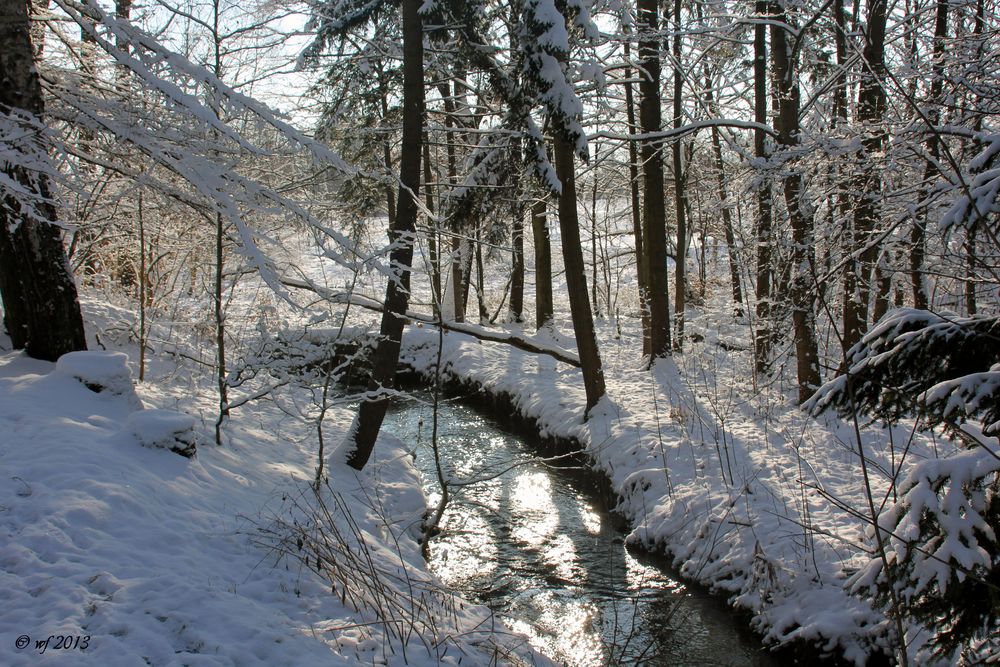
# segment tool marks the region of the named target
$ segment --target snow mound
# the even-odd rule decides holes
[[[121,352],[91,351],[80,351],[63,354],[56,363],[56,374],[74,378],[96,393],[108,392],[111,394],[126,397],[135,408],[141,408],[141,402],[135,392],[128,366],[128,356]]]
[[[125,425],[144,447],[167,449],[189,458],[195,454],[197,444],[195,433],[196,419],[189,415],[175,411],[158,409],[147,409],[130,413]]]

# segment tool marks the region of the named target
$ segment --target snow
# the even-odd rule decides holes
[[[670,555],[676,568],[685,577],[712,588],[752,614],[752,626],[770,642],[787,643],[803,640],[861,666],[873,652],[887,649],[886,618],[866,600],[848,592],[848,577],[869,561],[864,519],[836,507],[865,507],[856,454],[847,425],[831,418],[815,422],[787,403],[767,404],[765,395],[750,401],[740,399],[721,369],[707,376],[707,383],[693,383],[672,359],[659,360],[651,372],[642,371],[627,346],[638,344],[635,339],[615,345],[607,335],[601,339],[609,392],[584,423],[581,371],[551,359],[447,331],[442,357],[443,373],[485,391],[507,394],[521,414],[535,420],[542,435],[577,440],[589,454],[595,467],[607,475],[621,500],[618,508],[632,524],[629,542]],[[424,373],[434,372],[438,334],[417,324],[404,334],[402,359]],[[868,455],[885,468],[892,467],[886,442],[871,432],[864,437]],[[912,456],[929,456],[926,441],[918,437],[911,443]],[[683,362],[705,364],[706,348],[682,356]],[[700,326],[697,315],[688,321],[692,330]],[[881,479],[876,493],[882,493],[889,480]],[[900,443],[908,437],[901,430],[894,435]]]
[[[129,379],[130,356],[118,351],[73,353],[52,364],[11,352],[0,354],[0,544],[0,664],[16,666],[40,664],[121,666],[150,665],[415,665],[488,664],[496,651],[528,664],[548,664],[523,646],[524,638],[504,632],[485,609],[457,598],[428,573],[415,540],[425,503],[415,468],[403,444],[386,435],[380,438],[373,463],[362,473],[334,465],[319,497],[311,489],[316,456],[303,424],[265,403],[249,405],[228,425],[223,448],[211,444],[211,384],[198,388],[170,357],[150,359],[147,373],[155,379],[135,389]],[[434,622],[417,618],[407,636],[392,635],[362,594],[342,601],[343,585],[331,575],[320,576],[288,547],[295,530],[331,530],[320,518],[321,504],[342,507],[357,530],[342,550],[343,555],[370,553],[378,567],[374,580],[388,599],[410,603],[413,590],[421,591]],[[193,437],[202,443],[193,459],[150,446]],[[342,438],[352,415],[337,407],[328,414],[325,427],[330,439]],[[87,303],[86,312],[127,316],[108,306]],[[76,648],[55,650],[55,641],[70,636]],[[14,645],[21,635],[29,637],[23,649]],[[346,530],[343,516],[331,524]],[[162,407],[143,410],[141,402]],[[181,406],[191,414],[164,408]]]
[[[126,426],[142,445],[148,447],[169,449],[185,456],[192,456],[196,449],[197,440],[194,431],[196,420],[189,415],[169,410],[152,409],[133,412],[127,417]]]
[[[2,636],[91,635],[87,650],[45,655],[64,664],[261,664],[450,664],[485,664],[496,642],[505,642],[526,663],[545,664],[513,634],[485,635],[476,629],[493,625],[487,610],[454,597],[428,573],[416,540],[425,503],[409,452],[413,445],[382,434],[369,467],[360,475],[338,462],[338,451],[354,416],[334,402],[324,422],[329,480],[318,500],[311,490],[316,464],[315,425],[302,394],[277,395],[272,377],[243,386],[222,447],[214,446],[215,399],[211,379],[201,366],[185,369],[158,332],[145,383],[132,387],[137,351],[126,335],[135,316],[91,297],[84,304],[92,328],[113,351],[67,355],[53,365],[12,353],[0,355],[0,461],[0,551]],[[678,573],[717,592],[750,613],[752,626],[770,643],[806,642],[859,665],[888,645],[888,618],[850,588],[877,578],[852,427],[832,417],[812,419],[784,399],[788,388],[754,386],[747,372],[751,345],[746,324],[731,321],[727,303],[689,311],[686,353],[642,369],[637,321],[597,320],[609,393],[584,423],[581,371],[547,354],[535,354],[509,344],[517,340],[573,360],[576,354],[565,318],[533,335],[516,323],[493,329],[470,324],[443,334],[442,371],[469,386],[509,395],[518,412],[535,420],[541,434],[579,441],[619,495],[633,544],[669,555]],[[959,497],[927,492],[945,472],[965,481],[996,462],[967,459],[952,445],[908,432],[907,425],[863,434],[877,498],[887,498],[890,477],[901,474],[899,505],[887,501],[884,522],[910,507],[931,508],[961,536],[984,528]],[[289,343],[287,365],[309,365],[336,340],[364,338],[367,328],[355,307],[349,327],[315,309],[286,322],[291,338],[259,322],[273,341]],[[328,512],[344,539],[329,562],[353,562],[367,554],[382,588],[343,571],[314,572],[314,554],[295,545],[296,530],[318,535],[315,516]],[[379,600],[402,606],[412,584],[424,589],[455,626],[442,629],[423,616],[408,639],[377,628]],[[318,257],[298,257],[304,280],[286,282],[317,291],[336,309],[350,302],[375,319],[377,283],[347,293],[319,285],[343,285],[342,276],[322,276]],[[409,312],[413,323],[403,336],[402,361],[424,373],[434,370],[439,336],[432,324]],[[938,555],[975,566],[984,556],[968,539],[943,541]],[[33,647],[18,652],[10,641],[0,648],[0,664],[32,664],[40,658]],[[257,286],[247,283],[234,292],[233,312],[256,307]],[[944,581],[931,558],[922,570],[925,586]],[[167,450],[197,441],[197,455],[188,459]],[[197,360],[202,353],[174,339],[171,344]],[[912,625],[913,652],[927,632]],[[906,469],[895,448],[908,441]],[[453,637],[444,656],[440,636]]]
[[[119,396],[133,396],[134,390],[128,365],[128,356],[120,352],[79,351],[63,355],[56,363],[56,373],[76,379],[95,392],[108,391]]]

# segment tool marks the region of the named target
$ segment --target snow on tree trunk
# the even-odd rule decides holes
[[[47,172],[49,158],[41,142],[42,96],[29,33],[30,29],[26,3],[18,0],[0,0],[0,124],[24,137],[16,142],[15,152],[24,161],[4,162],[2,172],[5,183],[0,206],[0,289],[5,311],[4,321],[15,348],[24,348],[31,357],[53,361],[65,353],[86,348],[83,324],[74,280],[65,254],[55,206],[51,198]]]

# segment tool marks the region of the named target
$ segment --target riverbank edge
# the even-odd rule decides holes
[[[527,414],[521,408],[518,396],[508,391],[489,386],[478,379],[459,374],[451,364],[443,364],[440,373],[441,390],[446,397],[457,398],[503,423],[505,427],[526,438],[530,446],[544,456],[569,456],[583,464],[599,486],[597,491],[607,510],[620,521],[622,529],[631,529],[633,525],[629,517],[617,508],[622,497],[613,482],[587,447],[577,437],[554,434],[543,427],[538,418]],[[675,556],[668,543],[658,543],[653,550],[639,541],[628,547],[648,556],[664,559],[663,567],[676,579],[723,602],[743,629],[759,639],[762,647],[774,661],[786,664],[854,665],[839,650],[824,649],[818,642],[799,639],[779,645],[766,645],[763,635],[752,627],[753,614],[750,610],[730,604],[728,592],[715,590],[704,584],[683,575],[672,565]],[[437,374],[435,370],[421,367],[404,353],[397,370],[397,387],[433,386]],[[891,658],[882,653],[874,653],[868,657],[866,665],[878,666],[894,664]]]

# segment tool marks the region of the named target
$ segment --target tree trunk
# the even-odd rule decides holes
[[[677,137],[672,146],[675,217],[677,229],[677,247],[675,255],[675,303],[676,335],[673,348],[679,351],[683,349],[684,329],[684,320],[686,305],[686,258],[688,242],[687,217],[687,199],[682,152],[682,141]],[[682,95],[683,73],[680,65],[682,40],[681,27],[681,0],[674,0],[673,71],[673,128],[679,128],[683,125],[682,110]]]
[[[476,270],[476,291],[480,325],[489,321],[489,315],[485,300],[485,291],[484,268],[482,253],[482,245],[480,241],[478,228],[476,234],[475,254]]]
[[[886,108],[886,97],[883,85],[885,73],[884,50],[886,27],[886,0],[868,0],[867,31],[860,70],[860,83],[858,101],[858,119],[863,130],[862,152],[857,155],[862,168],[854,179],[852,191],[860,194],[854,212],[852,247],[848,251],[858,255],[857,261],[851,260],[846,263],[843,328],[844,350],[848,350],[860,341],[867,327],[873,265],[877,254],[877,248],[868,247],[875,224],[879,216],[882,187],[881,172],[875,161],[884,148],[885,133],[882,125]]]
[[[648,288],[648,303],[650,311],[650,358],[669,356],[671,350],[669,304],[666,271],[666,217],[664,197],[664,177],[661,151],[654,140],[647,137],[640,140],[640,154],[643,167],[643,249],[646,254],[644,283]],[[658,4],[657,0],[638,0],[638,21],[639,35],[638,54],[640,61],[640,124],[643,135],[661,131],[660,69],[660,50]]]
[[[877,323],[888,310],[890,293],[892,288],[892,272],[887,265],[890,251],[890,249],[884,249],[877,262],[875,268],[875,282],[877,289],[874,301],[872,315],[872,321]]]
[[[524,237],[523,208],[519,207],[521,214],[514,217],[512,224],[512,269],[510,295],[510,314],[513,321],[519,323],[523,321],[523,300],[525,267],[524,262]]]
[[[553,317],[553,295],[551,261],[551,246],[546,216],[546,198],[539,198],[533,204],[531,209],[533,240],[535,253],[536,309],[536,331],[550,324]]]
[[[214,428],[216,445],[222,445],[222,425],[230,414],[228,398],[228,378],[226,348],[226,312],[223,298],[225,286],[224,281],[224,270],[226,230],[226,218],[220,213],[215,214],[215,258],[213,288],[213,311],[215,330],[215,339],[217,359],[216,372],[219,411]],[[223,40],[220,33],[220,0],[212,0],[212,29],[214,56],[213,72],[220,80],[223,76],[223,57],[222,46]],[[214,99],[211,103],[212,111],[216,118],[221,120],[222,111]]]
[[[559,213],[562,247],[573,326],[581,364],[586,394],[586,415],[605,394],[605,383],[588,295],[580,233],[575,182],[574,146],[559,132],[555,132],[554,143],[555,166],[562,189],[559,198]]]
[[[5,177],[18,184],[24,192],[20,198],[5,194],[0,205],[0,290],[5,312],[4,322],[14,347],[25,350],[30,357],[53,361],[66,352],[87,349],[76,287],[63,247],[61,230],[55,224],[57,213],[52,203],[47,174],[4,161],[2,169]],[[0,88],[0,113],[7,114],[17,123],[17,116],[26,113],[38,118],[43,114],[42,93],[35,65],[26,1],[21,0],[0,0]],[[48,159],[35,127],[25,125],[26,161],[35,162]]]
[[[813,303],[814,242],[812,213],[804,200],[804,188],[800,171],[792,167],[784,177],[784,197],[792,230],[791,293],[794,338],[797,366],[799,402],[807,401],[820,385],[820,375]],[[799,116],[800,94],[795,63],[784,25],[789,25],[787,16],[782,7],[777,7],[776,23],[771,25],[772,50],[779,107],[779,140],[786,149],[799,144]]]
[[[435,210],[434,198],[429,185],[432,181],[430,151],[429,141],[425,131],[423,150],[423,170],[425,194],[425,205],[430,215],[427,218],[428,259],[430,264],[432,295],[432,308],[435,316],[440,316],[442,295],[441,286],[441,275],[438,250],[439,244],[437,224],[432,218]]]
[[[592,177],[591,206],[591,296],[594,317],[601,318],[601,311],[599,303],[598,280],[599,275],[598,268],[598,237],[597,214],[598,184],[597,174],[598,154],[597,148],[595,147]]]
[[[635,141],[628,140],[630,198],[632,223],[636,262],[638,293],[643,335],[643,354],[647,357],[650,353],[650,318],[648,302],[648,286],[645,281],[648,275],[646,267],[641,219],[641,205],[639,193],[638,154]],[[632,84],[629,80],[632,76],[632,68],[626,65],[625,74],[625,99],[628,129],[629,134],[636,134],[638,130],[635,115],[635,108]],[[625,40],[624,45],[624,54],[627,62],[631,62],[629,41]]]
[[[754,226],[757,249],[756,286],[756,328],[754,342],[756,372],[761,375],[769,369],[772,338],[771,325],[771,284],[773,275],[772,256],[772,212],[771,189],[769,181],[765,180],[757,189],[757,215]],[[756,123],[763,125],[768,122],[767,113],[768,96],[767,85],[767,26],[763,22],[769,13],[767,0],[756,0],[755,8],[757,19],[754,29],[754,114]],[[766,134],[760,127],[754,130],[755,157],[762,162],[769,157],[766,141]]]
[[[383,123],[387,122],[389,113],[388,108],[388,87],[383,73],[380,69],[378,79],[379,83],[380,103]],[[391,184],[385,184],[385,192],[388,224],[391,229],[394,224],[396,215],[395,198],[396,194]],[[383,164],[387,174],[391,173],[392,169],[392,154],[391,145],[388,132],[386,131],[385,138],[382,142],[383,158]]]
[[[939,125],[945,69],[945,50],[948,31],[948,0],[937,0],[934,40],[932,53],[933,61],[929,108],[926,116],[928,125],[933,128]],[[929,305],[924,267],[926,251],[926,227],[928,206],[921,206],[914,216],[910,239],[910,273],[914,304],[914,308],[926,310]],[[929,194],[930,182],[935,176],[940,155],[940,138],[936,132],[931,132],[927,141],[929,159],[926,163],[924,173],[924,185],[918,197],[918,201],[923,201]]]
[[[468,272],[465,268],[467,258],[471,267],[471,257],[466,258],[467,244],[459,235],[462,231],[462,224],[452,215],[448,229],[452,232],[451,245],[451,274],[449,282],[451,287],[453,311],[452,316],[456,322],[464,322],[468,289]],[[457,165],[456,136],[454,130],[457,124],[455,119],[456,111],[455,99],[458,94],[457,83],[450,88],[446,82],[440,82],[437,87],[443,99],[445,110],[446,146],[449,184],[453,189],[458,183]]]
[[[717,182],[719,187],[725,238],[728,248],[728,261],[730,272],[732,294],[734,305],[733,314],[737,317],[743,317],[743,301],[739,267],[736,255],[736,248],[734,231],[732,221],[732,214],[729,206],[725,175],[725,169],[718,127],[713,127],[711,134],[714,155],[717,173]]]
[[[965,294],[966,314],[970,317],[977,314],[976,279],[977,251],[976,245],[977,225],[972,225],[966,232],[967,236],[964,243],[966,254],[966,267]]]
[[[30,38],[34,54],[34,58],[36,62],[41,60],[44,51],[45,41],[45,23],[34,16],[49,11],[50,0],[29,0],[30,28]]]
[[[348,454],[347,464],[360,471],[369,460],[386,412],[389,398],[381,394],[382,389],[391,389],[394,385],[402,334],[409,300],[410,272],[418,213],[417,200],[419,196],[421,163],[421,140],[424,111],[423,40],[422,20],[419,13],[421,0],[402,0],[403,50],[403,102],[402,145],[400,160],[400,176],[395,223],[389,230],[390,242],[395,245],[390,255],[390,266],[395,276],[388,280],[378,346],[373,359],[373,375],[368,387],[371,396],[362,402],[351,435],[354,447]]]

